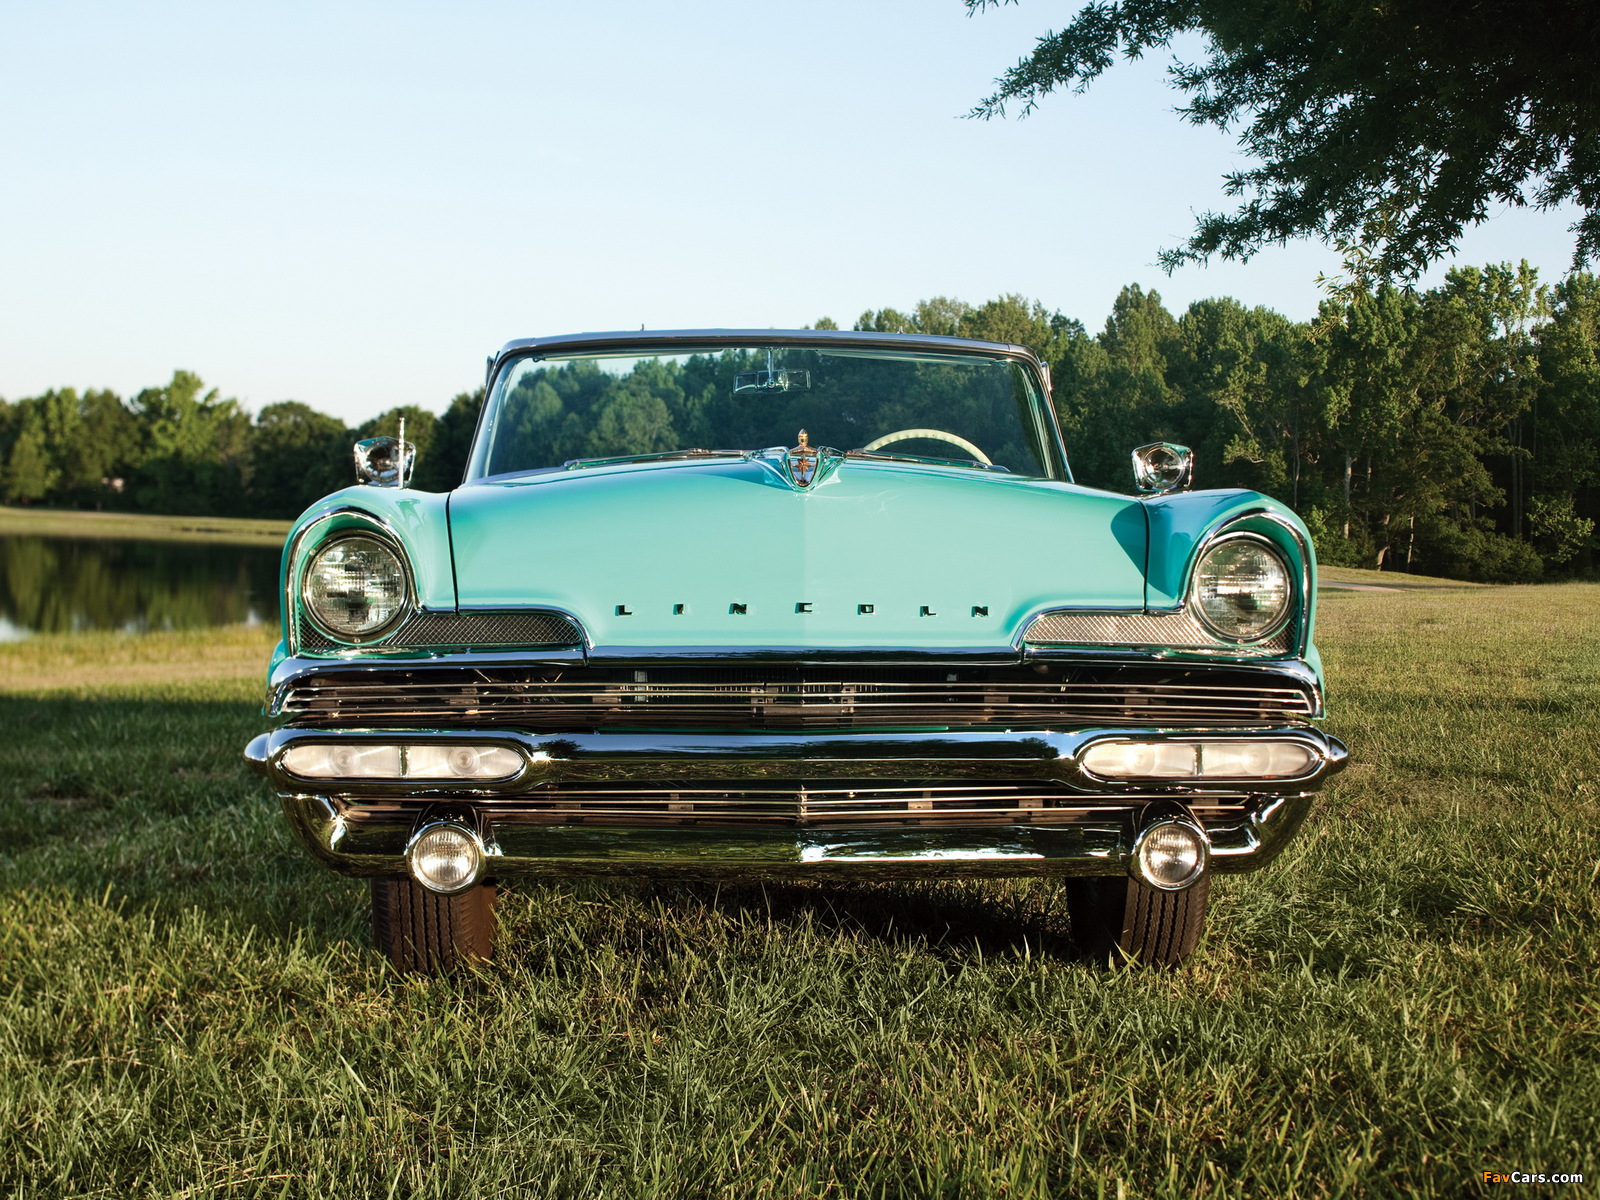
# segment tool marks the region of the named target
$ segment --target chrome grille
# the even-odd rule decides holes
[[[470,612],[413,612],[394,634],[378,643],[385,649],[404,648],[425,649],[479,647],[510,648],[535,648],[576,645],[582,643],[582,634],[574,622],[559,613],[537,610],[522,611]],[[300,630],[300,646],[303,651],[322,652],[341,648],[338,644],[322,635],[307,623]]]
[[[677,668],[638,670],[578,667],[568,670],[350,670],[322,672],[287,685],[276,699],[276,712],[298,725],[502,725],[534,731],[574,732],[600,730],[833,730],[971,727],[1036,728],[1131,725],[1229,726],[1296,723],[1311,718],[1314,700],[1303,684],[1287,676],[1224,670],[1111,667],[1098,673],[1057,670],[1042,676],[1031,668],[831,672],[816,668]]]
[[[485,804],[482,811],[491,822],[631,826],[716,825],[859,828],[897,824],[970,826],[977,825],[1066,825],[1096,820],[1117,820],[1131,814],[1154,796],[1119,795],[1113,803],[1085,803],[1085,797],[1062,789],[1019,784],[963,784],[937,783],[884,787],[866,781],[857,786],[811,787],[797,782],[791,785],[731,790],[690,785],[641,789],[635,785],[570,785],[546,788]],[[1189,799],[1188,804],[1200,822],[1237,820],[1245,810],[1245,796]],[[385,801],[362,803],[363,808],[381,807]]]
[[[1218,649],[1225,649],[1234,654],[1282,655],[1288,652],[1291,635],[1289,626],[1261,642],[1244,646],[1222,640],[1208,630],[1188,611],[1170,614],[1088,612],[1065,610],[1042,614],[1030,624],[1024,635],[1027,643]]]

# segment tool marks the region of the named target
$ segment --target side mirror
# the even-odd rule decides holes
[[[414,469],[416,452],[413,444],[394,437],[382,436],[357,442],[353,448],[356,475],[359,484],[403,488],[408,485]]]
[[[1166,442],[1160,442],[1139,447],[1132,452],[1132,457],[1136,487],[1139,492],[1148,495],[1158,495],[1188,488],[1192,483],[1194,456],[1190,448]]]

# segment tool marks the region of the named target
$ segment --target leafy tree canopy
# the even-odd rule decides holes
[[[1570,201],[1580,206],[1574,266],[1600,256],[1600,78],[1593,66],[1600,39],[1600,5],[1575,0],[1095,0],[997,80],[997,90],[970,115],[992,118],[1017,101],[1025,114],[1058,87],[1082,91],[1121,57],[1136,59],[1189,33],[1203,34],[1206,56],[1193,64],[1173,59],[1171,80],[1189,99],[1178,111],[1193,123],[1240,130],[1239,141],[1260,165],[1225,176],[1226,192],[1244,199],[1235,213],[1204,213],[1186,245],[1161,252],[1166,269],[1215,255],[1244,261],[1267,245],[1313,235],[1336,245],[1371,278],[1410,277],[1453,250],[1464,229],[1487,218],[1491,203],[1548,208]],[[964,0],[970,13],[999,5],[1003,0]]]

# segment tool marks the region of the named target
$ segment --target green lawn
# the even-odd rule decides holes
[[[263,632],[36,638],[0,650],[0,1194],[30,1196],[1089,1196],[1455,1196],[1489,1191],[1483,1171],[1585,1172],[1590,1184],[1517,1193],[1584,1195],[1600,1175],[1600,720],[1600,585],[1325,592],[1320,611],[1335,714],[1327,726],[1350,743],[1355,759],[1286,856],[1262,874],[1219,882],[1209,932],[1193,962],[1175,973],[1107,972],[1068,956],[1059,889],[1042,883],[740,888],[578,883],[520,887],[504,903],[504,956],[493,968],[445,983],[399,979],[368,948],[362,888],[310,865],[237,755],[256,729]]]

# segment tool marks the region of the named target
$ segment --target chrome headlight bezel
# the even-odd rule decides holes
[[[337,643],[352,646],[360,646],[380,641],[393,633],[416,608],[414,578],[407,554],[397,540],[381,529],[363,523],[339,529],[306,554],[299,568],[299,577],[296,592],[302,617],[319,633]],[[317,563],[332,550],[353,540],[371,543],[392,557],[398,567],[401,579],[401,596],[393,611],[386,620],[370,629],[356,632],[340,629],[319,615],[311,594],[312,576]]]
[[[1212,635],[1225,642],[1245,646],[1257,644],[1277,635],[1291,622],[1304,602],[1293,565],[1284,550],[1270,538],[1253,532],[1239,531],[1222,535],[1204,544],[1195,558],[1190,574],[1188,589],[1188,605],[1201,626]],[[1214,622],[1202,602],[1202,577],[1206,561],[1221,549],[1242,542],[1250,543],[1275,560],[1284,578],[1284,598],[1281,610],[1274,614],[1267,624],[1245,636],[1234,630],[1225,629]]]

